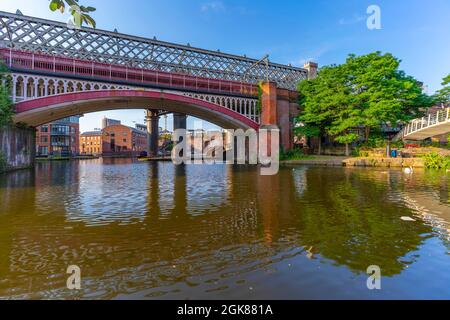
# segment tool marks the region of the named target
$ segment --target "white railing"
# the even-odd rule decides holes
[[[431,127],[437,126],[444,123],[448,122],[450,119],[450,107],[448,108],[439,110],[435,113],[431,113],[427,116],[409,122],[400,134],[401,137],[407,139],[411,135],[418,132]],[[445,134],[445,132],[442,133]]]

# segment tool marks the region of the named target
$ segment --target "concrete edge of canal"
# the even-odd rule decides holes
[[[281,164],[286,165],[299,165],[322,166],[326,166],[335,167],[339,166],[352,167],[373,167],[396,168],[407,168],[411,167],[418,168],[424,168],[425,166],[424,160],[421,158],[386,158],[364,157],[323,157],[323,158],[299,160],[294,160],[282,161]]]

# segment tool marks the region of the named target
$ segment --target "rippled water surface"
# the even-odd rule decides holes
[[[167,299],[264,299],[427,298],[450,299],[450,226],[449,173],[417,171],[411,176],[395,170],[312,167],[283,167],[278,176],[262,177],[254,167],[212,166],[175,166],[170,163],[143,163],[123,160],[40,163],[35,170],[16,172],[0,176],[0,298]],[[79,265],[82,273],[82,287],[80,291],[70,291],[66,287],[68,265]],[[382,273],[382,290],[367,290],[367,268],[370,264],[380,266]],[[401,217],[410,217],[416,221],[404,221]]]

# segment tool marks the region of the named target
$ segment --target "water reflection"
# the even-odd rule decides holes
[[[433,176],[423,171],[409,177],[398,171],[333,168],[285,167],[275,176],[260,176],[256,168],[241,166],[174,166],[170,163],[143,163],[124,159],[39,164],[35,171],[21,171],[0,177],[0,297],[33,298],[192,298],[243,298],[400,297],[408,286],[411,273],[421,277],[424,286],[416,281],[416,298],[424,294],[449,297],[447,269],[450,265],[448,234],[449,212],[448,175]],[[383,275],[390,278],[391,290],[375,296],[365,288],[365,270],[372,264],[381,266]],[[83,275],[83,288],[79,293],[65,290],[66,268],[72,264],[80,265]],[[401,216],[414,216],[415,222],[402,221]],[[435,289],[430,293],[426,283],[433,283]]]
[[[383,274],[391,276],[400,273],[407,265],[413,262],[414,256],[401,260],[407,253],[415,250],[424,240],[423,234],[430,233],[429,227],[421,223],[405,224],[400,218],[411,214],[410,209],[395,201],[390,201],[390,184],[379,184],[378,178],[374,180],[372,174],[366,171],[344,170],[340,174],[323,168],[307,173],[308,180],[315,179],[316,183],[308,185],[301,202],[299,218],[296,226],[301,232],[302,242],[312,248],[323,256],[333,260],[336,264],[343,264],[356,271],[363,271],[368,267],[367,262],[376,265],[383,266]]]

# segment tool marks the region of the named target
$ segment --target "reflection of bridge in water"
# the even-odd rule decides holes
[[[400,204],[378,199],[389,199],[390,187],[373,179],[367,171],[323,168],[283,168],[277,176],[262,177],[253,168],[225,166],[173,166],[169,163],[126,163],[119,159],[110,164],[101,162],[39,164],[36,175],[28,171],[11,173],[7,193],[4,184],[0,185],[2,239],[9,239],[0,250],[0,273],[7,274],[14,272],[9,281],[0,285],[0,296],[7,295],[7,288],[14,283],[17,295],[30,293],[29,281],[31,272],[34,286],[32,297],[55,297],[63,292],[66,265],[76,261],[83,266],[85,277],[92,278],[82,295],[94,292],[105,298],[148,290],[149,295],[170,294],[162,288],[179,288],[180,281],[192,289],[199,286],[207,290],[233,288],[230,280],[267,267],[298,255],[343,266],[356,273],[364,274],[369,260],[382,266],[386,276],[401,274],[407,263],[412,263],[406,255],[423,243],[422,235],[431,232],[429,227],[417,221],[405,229],[400,217],[412,212]],[[45,281],[48,274],[55,274],[51,284]],[[26,179],[12,179],[24,174],[31,175]],[[389,186],[394,187],[399,179],[394,178]],[[216,285],[214,279],[221,279],[222,286]],[[391,248],[380,255],[380,248]],[[308,258],[301,263],[308,269]]]

